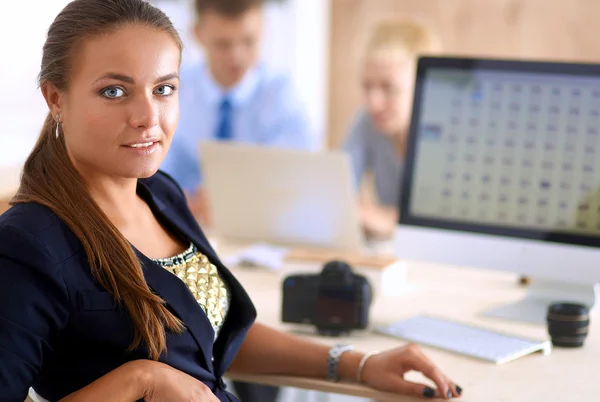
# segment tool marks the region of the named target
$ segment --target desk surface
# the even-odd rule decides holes
[[[550,355],[534,354],[500,365],[485,362],[424,346],[425,353],[465,390],[462,400],[474,402],[491,401],[529,402],[534,401],[599,401],[596,382],[600,369],[600,339],[596,334],[600,328],[600,316],[596,311],[591,318],[590,334],[583,348],[575,349],[554,348]],[[436,315],[496,330],[538,339],[547,339],[546,327],[485,317],[479,314],[485,309],[519,300],[526,291],[517,285],[517,277],[512,274],[455,267],[446,267],[424,264],[408,264],[408,281],[412,289],[403,296],[393,297],[376,297],[372,306],[371,325],[373,327],[418,314]],[[403,341],[366,331],[353,333],[349,337],[332,339],[315,336],[311,329],[287,325],[280,322],[281,281],[284,276],[295,271],[317,271],[321,268],[314,264],[287,263],[281,272],[272,272],[257,268],[231,268],[245,287],[257,307],[259,321],[280,329],[294,332],[318,341],[333,344],[339,342],[353,343],[358,349],[365,351],[385,349],[403,345]],[[415,398],[392,396],[352,384],[334,384],[319,380],[273,376],[236,376],[235,378],[267,384],[314,389],[366,397],[384,401],[411,401]],[[426,381],[420,374],[411,373],[408,379]],[[222,257],[233,250],[219,246]]]

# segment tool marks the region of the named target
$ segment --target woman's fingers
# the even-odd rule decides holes
[[[391,391],[403,394],[427,398],[437,398],[450,399],[461,396],[462,390],[453,383],[421,350],[416,344],[410,344],[404,347],[393,349],[373,356],[364,367],[363,378],[367,384],[384,391]],[[423,385],[404,380],[404,375],[410,371],[419,371],[426,377],[433,381],[434,387]]]
[[[412,344],[406,347],[412,368],[420,372],[435,383],[440,397],[447,399],[460,396],[452,382],[444,375],[440,369],[431,362],[427,356],[422,352],[418,346]],[[430,393],[430,391],[426,390],[423,392]]]
[[[449,385],[449,389],[452,393],[453,397],[460,397],[462,394],[462,388],[454,383],[448,379],[447,380],[447,381]]]
[[[392,385],[394,392],[405,395],[428,398],[433,398],[437,395],[436,391],[432,388],[422,384],[415,383],[399,378],[398,377]]]

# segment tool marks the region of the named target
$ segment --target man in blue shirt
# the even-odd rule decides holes
[[[279,147],[311,150],[316,148],[315,137],[303,107],[295,95],[291,81],[286,77],[272,72],[258,61],[262,27],[263,7],[262,0],[195,0],[196,20],[194,35],[203,48],[206,60],[202,63],[183,67],[181,72],[179,97],[180,105],[180,117],[178,129],[162,168],[173,176],[187,192],[191,209],[201,221],[208,221],[208,210],[202,188],[202,177],[197,145],[203,140],[223,140]]]

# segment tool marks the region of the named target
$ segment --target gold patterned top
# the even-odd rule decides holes
[[[215,265],[210,262],[206,256],[199,252],[193,242],[186,251],[176,256],[162,259],[154,259],[154,261],[181,279],[186,285],[207,316],[215,333],[215,341],[225,320],[230,305],[231,297],[226,284],[222,279]]]

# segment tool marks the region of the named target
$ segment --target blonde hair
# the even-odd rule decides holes
[[[371,34],[367,42],[365,52],[363,56],[367,58],[379,56],[385,56],[400,57],[414,59],[421,55],[434,53],[439,51],[441,47],[440,41],[435,33],[427,26],[419,20],[412,18],[402,18],[398,19],[381,21],[375,28]]]

